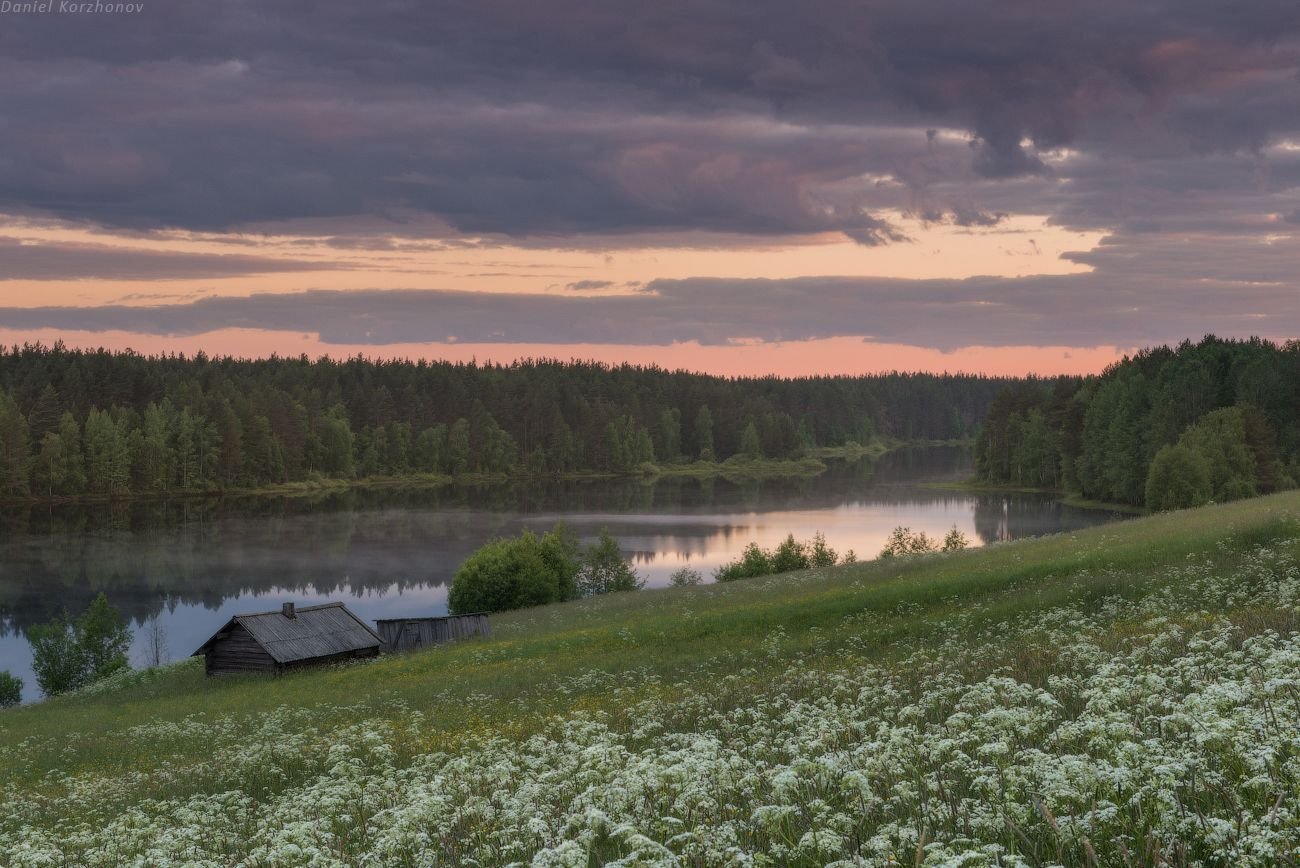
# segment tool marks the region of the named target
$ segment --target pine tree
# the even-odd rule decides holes
[[[53,433],[57,429],[62,412],[62,405],[58,394],[52,384],[46,383],[27,417],[30,437],[32,442],[39,443],[43,440],[46,434]]]
[[[21,496],[29,493],[28,476],[28,430],[27,421],[12,398],[7,392],[0,390],[0,495]]]
[[[459,418],[449,427],[447,441],[447,454],[448,468],[452,474],[461,474],[469,471],[470,459],[470,425],[467,419]]]
[[[694,421],[693,430],[696,457],[703,461],[715,461],[713,422],[713,417],[708,405],[702,405],[697,413]]]
[[[742,432],[739,450],[740,454],[748,458],[761,458],[763,453],[759,434],[755,424],[751,419]]]
[[[92,409],[85,425],[84,442],[88,488],[92,493],[111,495],[120,494],[129,490],[130,461],[127,440],[117,421],[108,412]]]

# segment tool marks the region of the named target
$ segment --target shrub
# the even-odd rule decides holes
[[[951,552],[965,549],[968,545],[968,540],[965,534],[954,525],[951,529],[945,536],[940,550],[944,552]]]
[[[810,558],[807,544],[798,541],[791,534],[774,549],[769,556],[771,567],[771,572],[776,573],[787,572],[810,568]]]
[[[21,700],[23,680],[6,671],[0,669],[0,708],[10,707],[18,704]]]
[[[48,697],[65,693],[106,677],[129,667],[126,653],[131,639],[129,628],[118,611],[109,604],[105,595],[101,592],[84,614],[75,622],[69,621],[66,614],[48,623],[31,628],[28,635],[33,653],[33,667],[39,687]]]
[[[770,555],[756,544],[751,542],[744,550],[740,559],[723,565],[714,572],[714,579],[719,582],[725,582],[768,575],[773,572]]]
[[[714,572],[715,581],[723,582],[812,568],[833,566],[838,563],[856,563],[856,554],[850,549],[842,559],[836,551],[828,546],[822,533],[817,532],[811,541],[798,541],[792,534],[770,551],[765,551],[755,543],[750,543],[745,549],[740,559],[723,565]]]
[[[693,569],[687,567],[683,567],[672,574],[669,579],[669,586],[674,587],[680,587],[693,586],[701,584],[703,580],[701,573]]]
[[[602,529],[599,539],[583,553],[577,575],[577,588],[582,597],[614,592],[637,590],[644,586],[644,581],[626,561],[615,539],[609,534],[607,529]]]
[[[914,531],[904,526],[896,527],[891,533],[879,556],[884,559],[937,552],[952,552],[967,549],[969,542],[965,534],[953,525],[941,541],[935,538],[929,537],[924,531]]]
[[[493,540],[474,552],[460,567],[453,578],[448,600],[450,613],[457,614],[479,611],[496,612],[572,599],[577,595],[576,578],[579,567],[576,544],[566,527],[559,526],[539,539],[529,530],[515,538]]]
[[[882,559],[928,553],[938,550],[938,543],[922,531],[913,532],[909,527],[899,526],[892,531],[879,556]]]
[[[543,561],[556,577],[556,594],[559,601],[573,599],[579,596],[576,581],[580,565],[580,545],[569,526],[563,522],[558,522],[550,532],[543,534],[539,541],[539,550]]]
[[[811,567],[827,567],[835,565],[839,559],[835,550],[828,547],[824,535],[820,532],[816,532],[812,542],[808,549],[808,556]]]
[[[56,696],[75,689],[83,684],[84,672],[74,626],[67,619],[66,614],[48,623],[34,626],[27,632],[33,655],[32,665],[38,686],[46,696]]]

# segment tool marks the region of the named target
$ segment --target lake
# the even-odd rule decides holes
[[[1116,513],[1070,507],[1044,495],[975,493],[926,487],[925,483],[968,478],[972,471],[970,450],[959,447],[929,447],[894,451],[877,460],[835,461],[818,477],[731,482],[721,479],[600,480],[337,490],[307,496],[215,498],[86,506],[68,505],[0,510],[0,666],[25,680],[25,699],[37,697],[24,630],[65,610],[79,614],[101,589],[130,620],[136,633],[131,653],[134,666],[146,664],[148,635],[160,626],[170,660],[188,656],[232,615],[274,609],[288,599],[302,605],[341,599],[364,619],[445,614],[448,584],[459,564],[484,541],[528,528],[540,532],[563,520],[586,542],[607,526],[650,587],[665,585],[671,573],[685,564],[708,576],[752,541],[769,548],[790,533],[803,540],[820,531],[838,552],[853,548],[861,560],[875,557],[892,528],[903,525],[940,537],[955,524],[974,545],[1083,528],[1122,517]]]

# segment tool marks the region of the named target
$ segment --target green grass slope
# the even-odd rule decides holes
[[[817,570],[720,585],[624,594],[493,617],[494,639],[275,679],[206,680],[191,663],[130,675],[90,693],[0,713],[0,865],[816,865],[1286,864],[1300,861],[1300,497],[1290,493],[960,553]]]

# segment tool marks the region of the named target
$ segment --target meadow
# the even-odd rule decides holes
[[[1287,493],[970,551],[857,564],[715,585],[626,593],[493,616],[494,638],[275,679],[206,680],[192,661],[117,677],[80,694],[0,713],[0,865],[406,865],[754,865],[1273,865],[1300,862],[1300,494]]]

